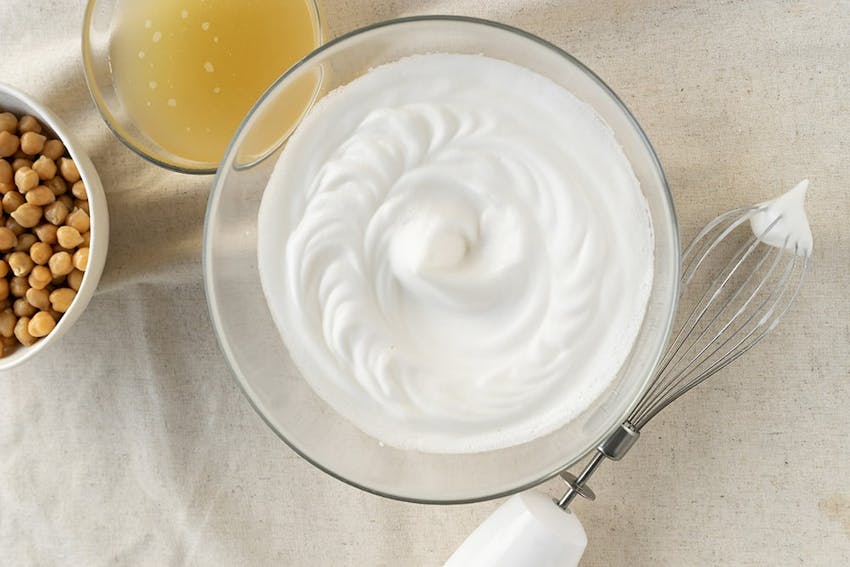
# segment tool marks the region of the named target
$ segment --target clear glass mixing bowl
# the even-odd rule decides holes
[[[258,413],[293,450],[324,471],[363,490],[402,500],[433,503],[460,503],[506,495],[535,485],[574,463],[618,426],[642,393],[667,339],[678,295],[679,245],[675,213],[664,175],[650,143],[629,111],[598,77],[562,49],[520,30],[488,21],[456,17],[416,17],[380,23],[345,35],[318,49],[282,76],[258,101],[237,132],[218,171],[209,200],[203,244],[204,275],[211,316],[222,349],[242,389]],[[649,205],[655,236],[654,282],[646,316],[631,355],[611,385],[586,412],[549,435],[515,447],[476,454],[428,454],[384,446],[349,423],[316,395],[293,363],[270,315],[260,282],[256,248],[258,210],[265,187],[284,144],[264,149],[266,139],[284,139],[298,121],[290,103],[304,104],[305,92],[319,97],[367,72],[370,68],[414,54],[437,52],[481,54],[520,64],[559,83],[595,109],[611,127],[629,159]],[[269,129],[278,129],[270,138]]]

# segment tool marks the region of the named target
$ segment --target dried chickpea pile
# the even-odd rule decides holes
[[[74,162],[67,154],[62,141],[42,133],[43,127],[34,117],[27,115],[18,117],[9,112],[0,112],[0,193],[2,197],[0,216],[0,357],[10,354],[20,345],[30,346],[51,332],[72,303],[81,284],[88,261],[90,237],[89,205],[85,186]]]

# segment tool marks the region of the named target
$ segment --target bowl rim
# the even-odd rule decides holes
[[[105,193],[98,173],[87,153],[81,149],[79,140],[72,134],[66,124],[46,106],[30,95],[7,83],[0,82],[0,94],[6,94],[19,101],[21,105],[28,108],[43,125],[61,140],[67,151],[76,164],[86,187],[90,204],[91,239],[89,247],[95,251],[89,258],[89,262],[79,289],[70,307],[62,316],[51,333],[30,347],[22,346],[14,353],[0,359],[0,371],[6,371],[24,364],[50,345],[56,343],[77,321],[86,308],[94,295],[102,273],[108,251],[109,229],[109,221]]]
[[[100,0],[88,0],[85,9],[83,18],[81,40],[82,61],[85,81],[91,98],[101,118],[113,134],[129,149],[149,162],[164,169],[174,172],[195,175],[211,175],[216,173],[230,147],[229,142],[221,159],[216,165],[209,162],[198,162],[196,167],[174,163],[164,158],[145,151],[115,118],[107,106],[102,92],[94,78],[94,59],[91,49],[91,27],[95,6]],[[312,22],[315,33],[315,41],[318,47],[322,46],[324,41],[323,22],[319,8],[318,0],[307,0],[312,11]],[[297,62],[293,66],[299,63],[314,52],[315,48]],[[241,120],[235,134],[241,127]],[[164,150],[162,154],[172,154]],[[158,143],[154,142],[155,146],[160,147]],[[253,110],[253,104],[248,112]]]
[[[677,253],[673,259],[669,302],[671,307],[664,321],[663,340],[659,342],[652,357],[657,367],[671,334],[680,292],[681,249],[678,219],[668,181],[654,147],[635,117],[618,95],[598,75],[567,51],[536,35],[517,27],[492,20],[470,16],[434,14],[392,18],[367,25],[341,35],[321,45],[284,72],[257,100],[243,119],[230,141],[212,183],[205,214],[202,241],[202,270],[208,311],[219,347],[238,386],[254,411],[285,444],[300,457],[324,473],[350,486],[371,494],[403,502],[433,505],[455,505],[482,502],[513,495],[535,487],[553,478],[580,460],[583,455],[565,463],[556,470],[543,473],[539,477],[511,488],[473,497],[445,499],[422,498],[399,494],[364,485],[333,470],[314,459],[287,439],[260,409],[250,393],[250,388],[234,360],[232,352],[221,331],[223,327],[218,311],[211,264],[212,251],[210,221],[217,207],[218,199],[223,187],[222,180],[228,164],[236,158],[233,153],[237,141],[257,110],[278,86],[314,58],[352,38],[372,31],[397,25],[422,22],[446,22],[482,25],[516,34],[556,53],[574,65],[607,93],[626,118],[642,142],[660,180],[663,198],[671,223],[670,229],[672,244]],[[589,453],[622,424],[620,419],[606,433],[593,443],[585,454]],[[629,405],[623,415],[623,421],[640,399],[640,394]],[[648,386],[652,372],[644,378],[640,391],[642,396]]]

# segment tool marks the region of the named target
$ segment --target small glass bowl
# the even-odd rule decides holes
[[[110,57],[110,44],[122,0],[89,0],[85,11],[82,38],[82,54],[86,81],[94,103],[107,125],[126,146],[147,160],[161,167],[182,173],[197,174],[214,174],[220,162],[197,161],[185,158],[170,152],[144,133],[136,124],[124,104],[114,82],[112,64]],[[322,30],[316,0],[308,0],[308,7],[312,13],[315,47],[322,44]]]
[[[210,195],[203,242],[203,270],[211,318],[222,349],[242,389],[262,418],[295,451],[325,472],[364,490],[402,500],[431,503],[457,503],[493,498],[531,487],[573,464],[617,428],[642,394],[667,340],[678,297],[679,250],[677,221],[668,187],[656,155],[638,123],[612,91],[596,75],[563,50],[522,30],[483,20],[446,16],[427,16],[383,22],[345,35],[319,48],[288,71],[264,95],[241,124],[221,164]],[[314,87],[319,98],[379,65],[410,55],[435,52],[481,54],[522,65],[562,85],[593,108],[608,123],[629,160],[649,206],[655,236],[653,284],[645,318],[630,355],[611,385],[585,412],[549,435],[509,448],[473,454],[430,454],[390,447],[360,431],[317,396],[294,363],[274,323],[261,286],[257,257],[257,220],[262,196],[283,145],[279,145],[266,159],[255,159],[255,137],[266,138],[268,127],[279,128],[278,137],[285,137],[299,123],[280,119],[274,109],[290,107]]]

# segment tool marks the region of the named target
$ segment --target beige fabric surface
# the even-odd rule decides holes
[[[590,536],[583,565],[850,565],[850,300],[850,206],[848,176],[850,149],[850,2],[667,2],[514,0],[426,1],[324,0],[322,10],[329,37],[385,18],[424,13],[450,13],[480,16],[520,26],[570,51],[605,79],[638,117],[657,149],[674,194],[685,239],[717,212],[772,197],[806,176],[810,178],[809,210],[815,241],[814,267],[798,302],[769,341],[657,418],[625,461],[602,469],[594,483],[599,500],[574,505]],[[362,493],[319,472],[286,448],[253,412],[235,384],[219,351],[207,315],[200,272],[200,236],[211,177],[180,176],[151,166],[116,141],[99,118],[84,84],[79,45],[84,1],[2,0],[0,4],[0,79],[24,89],[48,105],[76,131],[99,170],[107,192],[112,225],[110,252],[101,288],[71,333],[32,364],[0,375],[0,565],[438,565],[498,503],[445,507],[404,504]],[[561,488],[553,481],[542,488],[553,494]]]

